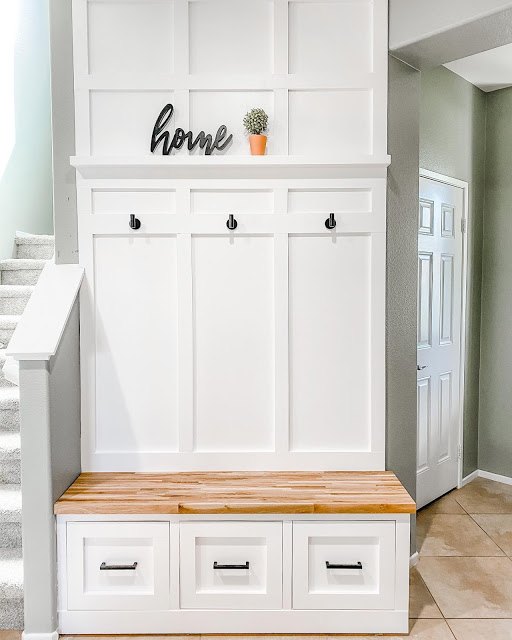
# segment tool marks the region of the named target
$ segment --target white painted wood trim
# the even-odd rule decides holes
[[[464,428],[465,369],[468,314],[467,313],[468,287],[468,267],[470,255],[469,254],[470,249],[469,234],[470,227],[469,220],[469,186],[468,182],[438,173],[420,168],[420,177],[426,178],[457,187],[463,190],[463,218],[465,226],[465,231],[462,238],[463,243],[462,260],[461,315],[460,357],[459,388],[459,427],[458,450],[459,454],[458,459],[458,488],[463,487]]]
[[[410,568],[411,568],[417,565],[419,561],[419,554],[420,553],[416,552],[410,556],[409,563]]]
[[[471,482],[478,477],[479,477],[479,472],[480,471],[476,470],[470,474],[464,477],[461,481],[460,487],[463,487]]]
[[[57,630],[47,633],[28,633],[23,631],[21,636],[22,640],[58,640],[59,636],[59,632]]]
[[[408,630],[408,610],[402,610],[244,610],[202,610],[197,609],[173,611],[133,611],[129,612],[107,611],[59,611],[59,633],[64,634],[114,634],[118,635],[141,634],[226,634],[246,634],[248,629],[252,633],[275,634],[337,634],[341,633],[356,634],[406,634]]]
[[[37,284],[24,312],[20,319],[16,329],[8,347],[7,354],[17,360],[48,360],[56,353],[67,322],[81,285],[85,269],[78,265],[56,265],[50,262],[44,268]]]
[[[497,474],[483,470],[478,470],[478,477],[509,485],[512,485],[512,477],[507,476],[503,475]]]

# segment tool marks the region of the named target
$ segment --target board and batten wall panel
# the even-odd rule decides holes
[[[387,46],[387,3],[383,0],[149,0],[73,0],[77,156],[148,156],[153,123],[163,106],[171,101],[175,107],[171,126],[214,133],[224,123],[235,138],[221,154],[237,156],[250,154],[242,123],[243,115],[252,107],[263,107],[269,115],[268,155],[321,155],[341,157],[381,157],[386,154]]]
[[[382,469],[384,464],[384,318],[387,55],[387,2],[381,0],[73,0],[77,156],[90,162],[91,172],[78,172],[80,259],[87,272],[82,297],[83,469],[93,471],[154,471],[200,469]],[[169,127],[213,133],[224,123],[234,139],[219,157],[211,156],[213,170],[195,163],[205,151],[182,149],[163,159],[159,148],[151,165],[150,140],[155,118],[168,101],[175,106]],[[267,157],[257,169],[248,162],[249,147],[241,120],[250,107],[263,107],[269,115]],[[305,158],[317,164],[311,176],[295,166]],[[137,232],[128,227],[130,213],[142,222]],[[225,228],[230,213],[239,224],[233,233]],[[264,163],[278,155],[278,170],[269,170]],[[337,226],[331,232],[325,224],[332,212]],[[129,173],[120,174],[121,163],[130,163]]]

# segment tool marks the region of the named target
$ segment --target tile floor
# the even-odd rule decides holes
[[[408,636],[386,636],[387,640],[408,637],[415,640],[512,640],[512,486],[478,478],[460,490],[453,491],[420,511],[417,518],[417,540],[420,561],[411,571],[410,616],[410,632]],[[0,632],[0,640],[19,640],[19,631]],[[356,636],[352,640],[360,640],[376,636]],[[207,640],[219,640],[210,635]],[[150,640],[158,640],[155,635]],[[351,636],[342,636],[347,640]]]

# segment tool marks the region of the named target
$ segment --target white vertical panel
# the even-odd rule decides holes
[[[296,236],[290,238],[289,249],[290,279],[290,384],[291,440],[292,450],[311,451],[362,451],[370,448],[370,353],[371,327],[370,300],[371,240],[369,236],[326,235],[320,236]]]
[[[350,73],[355,68],[364,73],[369,73],[372,69],[372,15],[373,3],[368,1],[348,2],[330,1],[320,2],[289,2],[289,41],[290,73],[316,73],[320,72],[336,74]]]
[[[372,153],[372,107],[371,90],[291,90],[289,94],[289,154],[294,155],[328,155],[342,157],[360,156]]]
[[[431,416],[431,383],[430,378],[424,378],[417,381],[417,419],[418,423],[417,434],[417,468],[418,472],[428,468],[429,464],[429,439]]]
[[[172,73],[174,65],[173,60],[172,34],[173,18],[173,0],[165,0],[149,2],[142,0],[138,2],[88,2],[89,51],[89,66],[91,74],[102,73]]]
[[[434,203],[435,202],[423,199],[420,199],[419,206],[419,215],[418,230],[420,234],[427,235],[433,235],[434,231]]]
[[[451,372],[440,374],[439,381],[439,431],[438,454],[438,458],[437,462],[441,462],[450,456],[450,440],[452,428],[451,419],[452,421],[452,376]]]
[[[212,2],[208,0],[195,0],[189,4],[190,54],[190,73],[195,74],[217,73],[221,70],[224,74],[235,74],[272,73],[273,19],[273,2],[269,0],[216,0]]]
[[[273,239],[269,237],[227,236],[207,237],[193,237],[195,360],[195,449],[199,451],[264,451],[274,449],[274,362]]]
[[[432,299],[433,257],[431,253],[419,253],[418,260],[418,337],[417,335],[418,347],[426,348],[432,345]]]
[[[441,345],[450,344],[453,340],[453,313],[454,301],[453,297],[454,287],[454,256],[450,255],[442,254],[440,258],[441,262],[440,267],[440,325],[439,340]]]
[[[171,451],[177,449],[177,303],[176,238],[170,237],[119,236],[115,237],[97,237],[94,244],[95,284],[96,364],[96,449],[100,451]]]
[[[275,447],[277,452],[287,452],[289,448],[289,312],[288,303],[289,295],[288,291],[289,275],[288,252],[288,234],[276,234],[274,244],[275,248],[274,261],[275,278],[274,291],[275,318]]]

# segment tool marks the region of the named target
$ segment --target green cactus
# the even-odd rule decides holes
[[[254,135],[260,135],[267,130],[268,124],[268,116],[264,110],[260,108],[254,108],[245,114],[243,121],[243,124],[248,133]]]

